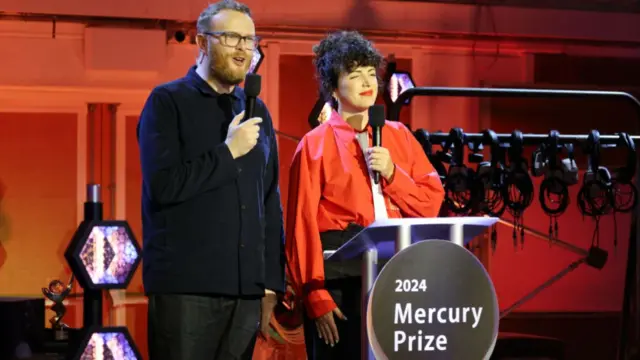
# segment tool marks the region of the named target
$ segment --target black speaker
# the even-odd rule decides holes
[[[45,302],[44,298],[32,298],[0,297],[0,359],[26,359],[40,351],[45,337],[44,331],[45,317]]]

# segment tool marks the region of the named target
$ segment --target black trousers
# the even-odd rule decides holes
[[[177,294],[163,294],[161,295],[149,295],[148,318],[148,343],[150,360],[230,360],[251,359],[258,330],[261,311],[261,298],[233,298],[229,297]]]
[[[309,360],[348,359],[360,360],[361,350],[361,315],[360,311],[361,307],[361,277],[349,277],[343,279],[331,280],[325,281],[325,287],[332,296],[337,305],[348,320],[341,320],[334,316],[339,335],[339,342],[332,347],[324,342],[324,339],[320,339],[316,328],[315,321],[305,316],[304,323],[304,331],[307,356]]]

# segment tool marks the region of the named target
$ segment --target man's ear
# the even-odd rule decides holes
[[[206,36],[202,34],[197,34],[196,37],[196,43],[198,48],[201,53],[207,54],[208,52],[208,40]]]

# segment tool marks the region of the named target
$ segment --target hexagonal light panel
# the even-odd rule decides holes
[[[126,221],[91,221],[81,223],[66,251],[65,256],[73,272],[83,288],[94,289],[125,289],[128,285],[141,260],[141,249]]]
[[[252,60],[249,69],[249,73],[257,73],[259,67],[264,59],[264,54],[259,44],[254,50],[254,52]]]
[[[408,72],[394,72],[390,79],[388,83],[388,89],[391,100],[395,102],[399,96],[401,94],[407,90],[415,87],[415,84],[410,73]],[[411,101],[411,99],[407,99],[404,104],[409,104]]]
[[[119,359],[134,360],[143,359],[132,338],[126,327],[108,327],[102,328],[96,327],[87,329],[83,333],[82,338],[72,358],[75,360],[114,360]]]

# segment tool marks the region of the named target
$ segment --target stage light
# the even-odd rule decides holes
[[[65,256],[73,272],[77,277],[80,284],[83,288],[92,290],[109,289],[126,289],[141,259],[141,250],[127,222],[123,221],[108,221],[94,220],[81,223],[66,251]]]
[[[184,31],[180,30],[179,30],[174,33],[174,38],[178,43],[182,43],[186,38],[186,34]]]
[[[72,359],[77,360],[114,360],[118,359],[137,360],[142,358],[127,328],[125,327],[94,327],[85,330]]]
[[[390,76],[388,84],[388,90],[391,101],[395,102],[401,94],[407,90],[415,87],[415,84],[410,73],[402,71],[396,71]],[[405,100],[405,104],[410,104],[411,99]]]
[[[55,348],[63,351],[68,358],[85,360],[120,359],[142,359],[126,327],[103,327],[103,289],[126,289],[130,282],[141,260],[141,249],[127,221],[113,220],[103,220],[103,204],[100,200],[100,184],[88,184],[87,189],[87,200],[84,204],[84,220],[80,223],[65,252],[65,257],[73,274],[83,289],[83,327],[79,329],[68,329],[70,335],[64,339],[56,340]],[[65,296],[56,296],[52,301],[62,302]]]
[[[257,73],[258,70],[261,64],[264,59],[264,54],[262,50],[260,45],[258,45],[254,50],[254,52],[250,67],[249,68],[249,73]]]

